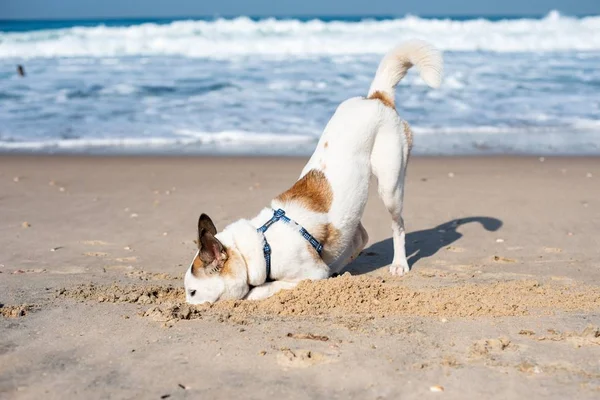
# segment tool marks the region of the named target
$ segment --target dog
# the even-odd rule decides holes
[[[256,300],[267,298],[280,290],[293,288],[302,280],[321,280],[339,272],[361,252],[367,243],[368,234],[360,221],[368,198],[370,178],[373,174],[377,178],[379,195],[391,215],[394,256],[389,269],[392,275],[402,275],[410,271],[405,252],[405,234],[402,213],[405,175],[413,140],[413,136],[409,125],[399,117],[395,107],[395,88],[411,67],[416,65],[422,78],[430,87],[437,88],[441,84],[443,65],[442,54],[429,44],[419,40],[413,40],[401,44],[385,55],[378,67],[367,96],[351,98],[341,103],[326,126],[314,152],[293,186],[273,199],[269,207],[265,208],[253,219],[242,219],[230,224],[219,233],[207,214],[201,214],[198,223],[198,250],[184,277],[186,300],[190,304],[211,303],[227,299],[241,299]]]

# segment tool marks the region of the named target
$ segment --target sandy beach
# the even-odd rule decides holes
[[[600,158],[522,157],[414,157],[409,165],[404,212],[407,231],[407,254],[412,254],[410,275],[392,279],[385,267],[392,257],[390,218],[377,196],[375,184],[362,222],[371,237],[366,249],[342,276],[315,283],[308,282],[261,302],[225,302],[210,306],[190,307],[184,304],[182,276],[195,253],[194,239],[198,214],[209,213],[219,229],[241,217],[250,217],[294,182],[306,159],[296,158],[105,157],[1,155],[0,168],[0,397],[8,399],[99,398],[321,399],[506,398],[598,399],[600,390]]]

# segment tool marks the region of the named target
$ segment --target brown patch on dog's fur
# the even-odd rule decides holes
[[[328,147],[328,143],[327,140],[324,144],[324,148],[327,148]]]
[[[380,91],[376,91],[368,97],[368,99],[379,100],[386,106],[395,109],[395,104],[394,99],[389,96],[389,95],[385,93]]]
[[[227,254],[227,258],[220,273],[221,276],[226,276],[235,277],[235,271],[233,267],[235,263],[243,263],[244,261],[240,255],[228,249],[226,249]]]
[[[198,254],[194,259],[192,265],[192,273],[195,277],[199,277],[200,273],[200,272],[204,267],[204,263],[200,258]]]
[[[330,209],[333,199],[333,193],[330,185],[326,177],[322,171],[313,169],[296,182],[292,187],[280,195],[275,199],[283,203],[287,203],[292,201],[296,201],[300,203],[307,209],[316,212],[323,213],[327,213]]]
[[[335,228],[332,224],[326,224],[325,228],[326,236],[323,240],[324,243],[330,245],[330,246],[334,245],[337,240],[338,240],[341,233],[339,229]]]
[[[234,276],[235,272],[233,267],[234,263],[241,261],[241,258],[238,254],[234,253],[228,249],[225,250],[227,254],[227,258],[224,262],[218,273],[223,276]],[[204,275],[208,275],[212,274],[214,270],[211,267],[211,271],[206,271],[206,264],[197,255],[192,264],[192,273],[195,277],[199,278]]]
[[[243,261],[240,255],[226,248],[225,249],[227,257],[219,273],[219,274],[223,276],[234,276],[235,272],[233,267],[234,263]],[[193,261],[192,266],[192,273],[195,277],[199,278],[204,274],[200,273],[203,271],[205,275],[210,272],[205,270],[206,265],[198,254]]]
[[[328,224],[320,225],[313,229],[311,233],[315,239],[316,239],[323,245],[324,249],[326,248],[327,252],[335,254],[338,252],[337,243],[342,232],[329,223]],[[311,244],[307,242],[307,245],[310,253],[313,255],[316,262],[321,262],[322,260],[321,256],[319,255]]]
[[[341,231],[333,226],[332,224],[326,224],[325,228],[326,236],[322,242],[323,246],[327,246],[327,252],[330,254],[336,254],[340,252],[339,245],[339,240],[341,235]]]
[[[332,224],[322,224],[310,229],[310,232],[313,237],[317,240],[324,246],[328,241],[330,228],[328,227]]]
[[[409,148],[409,150],[412,149],[413,143],[413,134],[411,129],[409,125],[406,121],[402,121],[403,127],[403,131],[407,141]]]

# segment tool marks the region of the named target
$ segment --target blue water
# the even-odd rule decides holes
[[[179,21],[201,21],[210,22],[220,19],[216,17],[196,17],[192,18],[180,17],[178,18],[142,18],[116,19],[76,19],[62,20],[58,19],[46,20],[6,20],[0,19],[0,32],[22,32],[42,30],[52,30],[79,27],[95,27],[99,26],[114,27],[126,27],[144,24],[167,25]],[[366,20],[383,21],[401,19],[402,16],[383,15],[379,16],[305,16],[278,16],[276,20],[292,20],[304,22],[316,20],[327,22],[333,22],[337,21],[358,23]],[[542,19],[545,15],[520,16],[512,15],[502,15],[481,17],[474,15],[454,16],[450,17],[441,15],[431,15],[421,18],[427,20],[442,20],[450,18],[455,21],[470,21],[484,18],[489,21],[517,20],[526,18],[533,19]],[[270,18],[262,16],[248,16],[244,17],[256,23]],[[238,18],[237,16],[224,16],[220,18],[232,20]]]
[[[446,70],[443,86],[437,90],[428,89],[413,71],[399,85],[396,101],[399,113],[415,130],[415,152],[423,154],[479,154],[502,153],[549,154],[600,154],[600,16],[566,17],[555,12],[536,18],[417,17],[287,18],[172,19],[81,21],[0,21],[0,151],[103,153],[164,152],[227,154],[310,154],[326,122],[340,102],[349,97],[365,95],[382,55],[400,41],[416,37],[429,41],[444,51]],[[26,74],[23,79],[16,72],[16,65],[24,65]]]

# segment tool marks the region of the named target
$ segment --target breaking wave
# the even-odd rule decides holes
[[[386,20],[337,21],[282,19],[268,19],[254,20],[246,17],[210,20],[178,20],[166,24],[148,23],[125,26],[109,26],[103,25],[17,32],[0,32],[0,58],[73,57],[158,56],[162,55],[217,59],[241,56],[306,57],[336,55],[381,54],[400,41],[416,37],[427,40],[443,50],[454,51],[527,52],[578,51],[600,51],[600,15],[580,18],[564,16],[553,10],[543,19],[509,19],[494,21],[483,19],[462,20],[442,19],[426,19],[413,16]]]

